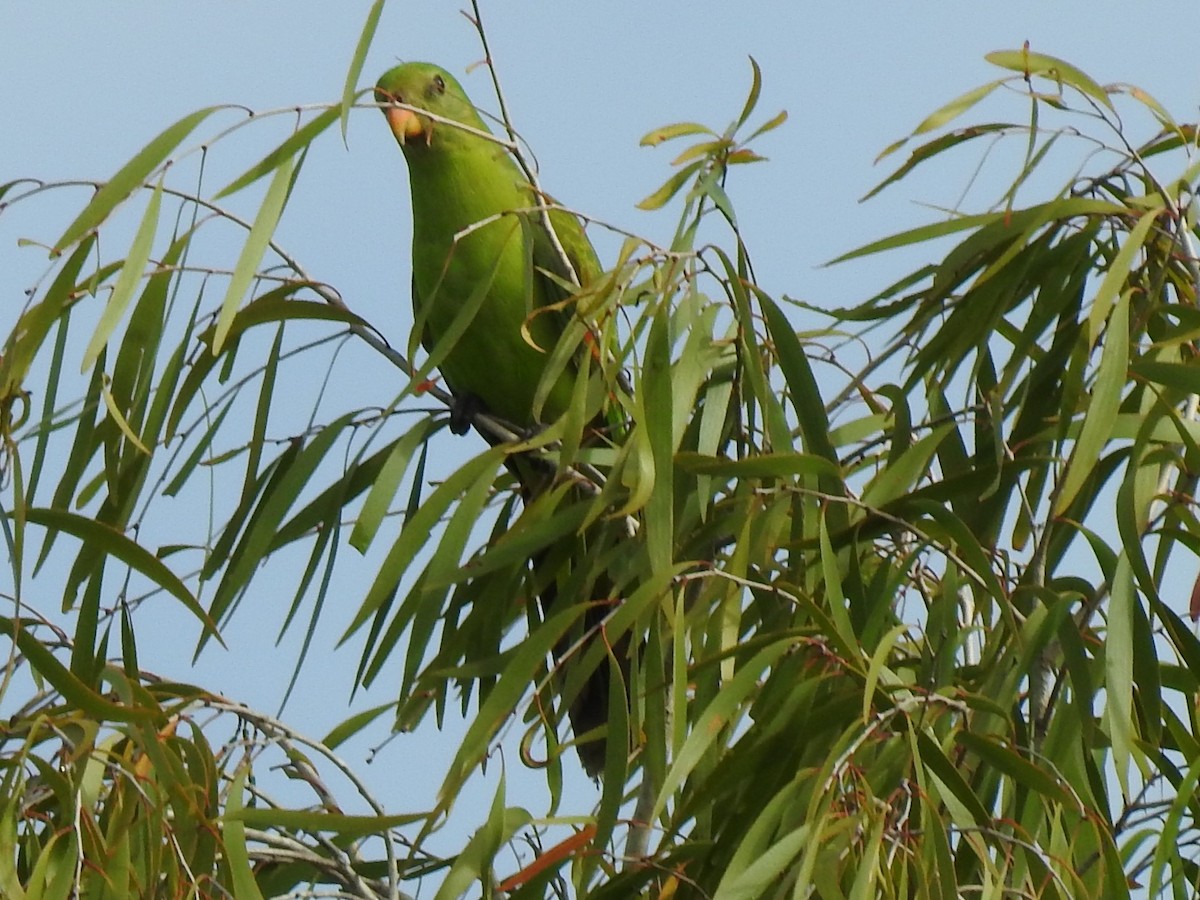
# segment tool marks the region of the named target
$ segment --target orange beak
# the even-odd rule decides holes
[[[416,138],[424,134],[428,140],[429,133],[426,127],[421,121],[417,114],[409,110],[394,107],[385,110],[385,115],[390,127],[398,142],[403,145],[411,138]]]

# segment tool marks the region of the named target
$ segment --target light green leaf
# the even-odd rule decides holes
[[[286,467],[273,474],[235,551],[231,556],[231,561],[210,604],[210,614],[214,622],[220,622],[228,615],[234,600],[260,565],[273,541],[283,518],[307,485],[315,469],[325,458],[330,449],[354,419],[354,413],[347,413],[323,428],[297,453],[285,455]]]
[[[324,111],[303,125],[260,161],[215,194],[213,199],[218,200],[237,192],[254,183],[269,173],[277,170],[280,165],[306,147],[338,118],[340,107],[334,107]]]
[[[287,159],[280,164],[272,180],[237,261],[220,310],[213,339],[212,354],[219,355],[243,299],[256,274],[283,210],[289,192],[295,159]]]
[[[674,174],[657,190],[636,204],[637,208],[648,211],[656,210],[664,206],[700,169],[703,165],[703,161],[696,161],[686,166]]]
[[[808,824],[802,824],[787,834],[777,839],[745,869],[732,878],[723,879],[712,900],[755,900],[771,894],[771,886],[777,882],[782,872],[795,858],[803,847],[812,840],[812,830]]]
[[[945,424],[935,429],[925,437],[915,443],[896,460],[885,467],[873,478],[863,493],[862,502],[870,508],[879,508],[907,493],[918,481],[929,473],[930,463],[940,444],[954,428],[954,424]]]
[[[676,455],[675,464],[677,468],[690,473],[742,478],[778,479],[789,480],[797,476],[810,475],[837,478],[840,474],[839,467],[822,457],[801,453],[763,453],[738,459],[708,456],[698,453],[686,451]]]
[[[209,107],[193,113],[181,119],[160,133],[99,189],[88,205],[69,226],[54,246],[60,253],[100,224],[114,208],[145,182],[145,180],[198,125],[219,107]]]
[[[752,141],[758,137],[774,130],[786,122],[788,118],[788,114],[786,110],[782,110],[758,128],[747,138],[747,142]]]
[[[349,540],[350,544],[361,553],[366,552],[389,508],[413,454],[418,446],[429,436],[436,423],[427,418],[403,435],[395,444],[365,499]]]
[[[233,895],[248,900],[263,900],[253,873],[247,848],[245,826],[239,815],[243,812],[243,796],[248,767],[240,766],[229,789],[225,814],[222,818],[223,848],[232,881]]]
[[[386,0],[375,0],[369,11],[354,51],[345,79],[340,107],[341,131],[344,142],[347,136],[349,113],[354,104],[358,81],[368,52],[375,35],[382,11]]]
[[[500,726],[509,719],[514,709],[528,690],[534,674],[543,667],[547,656],[574,620],[581,614],[581,610],[567,608],[550,617],[528,637],[506,653],[501,676],[488,693],[462,740],[438,794],[439,806],[445,807],[453,803],[467,777],[486,758],[490,743]]]
[[[375,816],[338,814],[325,811],[296,810],[267,807],[246,808],[238,805],[235,809],[231,801],[231,808],[225,817],[225,821],[235,821],[260,829],[283,829],[315,833],[329,833],[352,839],[381,834],[387,830],[405,826],[423,820],[429,813],[423,812]]]
[[[159,220],[163,183],[160,179],[154,190],[114,287],[83,357],[81,371],[86,371],[92,367],[121,319],[140,282],[149,259]]]
[[[931,114],[919,124],[913,132],[914,136],[934,130],[943,126],[970,109],[979,102],[988,96],[997,88],[1006,83],[1007,79],[1001,79],[984,84],[975,88],[949,102]]]
[[[1157,219],[1166,211],[1162,207],[1156,207],[1142,215],[1126,237],[1104,276],[1090,309],[1088,317],[1088,340],[1089,348],[1094,346],[1099,337],[1104,321],[1108,318],[1113,302],[1124,287],[1135,258],[1144,245],[1147,235]]]
[[[1054,517],[1062,515],[1072,502],[1092,471],[1110,436],[1115,423],[1115,416],[1127,378],[1129,347],[1129,293],[1125,292],[1120,298],[1108,319],[1105,341],[1095,384],[1090,401],[1087,405],[1084,421],[1053,504],[1052,513]]]
[[[134,431],[121,411],[112,395],[110,388],[109,380],[105,377],[102,391],[102,395],[106,409],[119,429],[136,449],[147,456],[152,453]]]
[[[397,704],[393,701],[372,707],[355,714],[337,725],[321,739],[321,743],[329,749],[334,750],[344,742],[372,724],[383,715],[395,710]]]
[[[1089,76],[1074,66],[1056,57],[1024,50],[998,51],[987,54],[984,58],[998,66],[1026,75],[1038,75],[1056,82],[1060,87],[1065,84],[1074,87],[1110,110],[1114,108],[1107,92]]]
[[[1133,714],[1133,604],[1138,601],[1128,557],[1123,553],[1119,556],[1112,583],[1105,643],[1105,702],[1104,718],[1112,745],[1113,766],[1124,797],[1128,800],[1133,797],[1129,776],[1135,740]]]
[[[434,491],[407,521],[404,528],[382,563],[375,579],[354,618],[340,640],[345,642],[387,599],[419,550],[428,542],[435,527],[451,504],[479,478],[488,477],[504,456],[503,450],[493,449],[483,453],[459,468],[439,486]]]
[[[750,55],[749,59],[752,69],[752,81],[751,88],[734,128],[740,128],[749,118],[756,106],[761,93],[762,81],[760,68],[754,57]]]
[[[733,679],[723,685],[712,701],[697,718],[697,722],[673,761],[659,793],[651,819],[657,819],[674,792],[701,760],[704,754],[720,736],[724,727],[730,724],[742,703],[759,685],[759,680],[766,669],[775,663],[795,643],[789,638],[773,642],[742,664]]]
[[[697,135],[706,135],[715,137],[715,133],[705,126],[697,123],[687,122],[682,122],[654,129],[643,136],[640,141],[640,146],[656,146],[662,143],[682,136]]]

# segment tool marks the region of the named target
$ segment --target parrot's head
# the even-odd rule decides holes
[[[435,130],[440,123],[413,110],[389,104],[403,104],[453,122],[457,122],[479,130],[488,130],[458,81],[445,70],[433,64],[412,62],[390,69],[378,81],[375,88],[375,100],[384,105],[383,112],[396,139],[406,151],[415,146],[433,144]],[[450,125],[444,125],[438,132],[452,142],[464,133]]]

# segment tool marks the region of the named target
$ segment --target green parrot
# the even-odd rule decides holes
[[[565,326],[567,313],[551,306],[569,297],[572,281],[586,289],[602,271],[599,260],[577,217],[558,209],[548,213],[559,246],[550,237],[541,213],[528,211],[549,201],[536,193],[506,147],[488,138],[490,130],[455,78],[442,68],[428,63],[407,63],[389,70],[378,80],[374,95],[381,104],[402,103],[419,111],[384,105],[384,114],[408,164],[413,210],[412,297],[416,324],[424,347],[431,352],[446,334],[461,330],[437,366],[461,409],[486,411],[526,431],[563,416],[571,403],[576,371],[567,366],[538,400],[537,394],[551,354]],[[589,675],[568,711],[576,737],[589,735],[576,744],[585,770],[594,778],[605,768],[610,674],[603,664]],[[545,470],[511,458],[509,467],[520,481],[526,503],[549,485]],[[543,610],[550,610],[557,590],[553,579],[540,588]],[[586,629],[603,618],[604,610],[593,608],[582,618]],[[562,558],[561,548],[534,557],[534,568],[551,557]],[[599,410],[602,402],[588,384],[589,409]],[[571,553],[587,554],[588,541],[583,535]],[[567,272],[562,260],[564,252],[574,272]]]
[[[413,207],[413,301],[418,323],[423,323],[422,343],[431,351],[482,282],[489,282],[486,294],[457,343],[438,367],[455,396],[476,399],[492,414],[526,429],[562,416],[571,400],[572,379],[565,374],[550,388],[538,416],[534,415],[535,392],[562,327],[562,316],[552,313],[529,317],[533,310],[563,299],[567,292],[546,273],[571,280],[538,214],[503,215],[547,203],[533,192],[524,174],[504,146],[481,135],[491,133],[457,81],[447,71],[428,63],[409,63],[391,69],[380,78],[374,91],[378,101],[403,103],[478,131],[477,135],[396,106],[383,111],[408,163]],[[561,210],[552,210],[548,216],[579,283],[585,287],[601,273],[600,263],[577,218]],[[454,237],[461,232],[467,232],[455,245]]]

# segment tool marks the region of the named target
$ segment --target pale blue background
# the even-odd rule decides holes
[[[485,3],[487,25],[512,115],[540,161],[543,185],[563,202],[625,228],[668,241],[674,213],[647,214],[633,207],[669,175],[668,162],[683,145],[639,149],[637,140],[654,126],[691,119],[720,129],[738,113],[749,83],[748,54],[758,59],[765,77],[758,122],[786,107],[791,120],[757,145],[771,162],[737,169],[728,184],[761,281],[766,290],[831,308],[861,300],[925,259],[919,252],[828,269],[820,264],[862,243],[933,219],[958,200],[979,158],[978,149],[948,159],[863,205],[857,200],[905,155],[873,167],[875,156],[944,102],[1001,73],[981,58],[990,50],[1031,47],[1069,60],[1102,82],[1128,81],[1147,89],[1182,121],[1194,120],[1200,103],[1199,3],[1130,4],[1089,2],[751,3],[608,1],[600,3]],[[258,110],[337,100],[368,2],[157,2],[0,4],[0,183],[16,176],[106,178],[164,126],[197,107],[236,102]],[[331,130],[315,147],[276,238],[316,276],[338,287],[348,303],[402,345],[409,326],[409,209],[403,160],[376,111],[361,110],[351,118],[348,149]],[[140,652],[146,669],[202,684],[262,709],[275,709],[292,667],[298,632],[273,653],[266,650],[291,593],[275,598],[263,580],[227,629],[228,652],[211,647],[192,670],[193,624],[149,609]],[[477,103],[495,109],[485,71],[465,72],[481,55],[476,35],[451,2],[395,2],[387,8],[362,79],[365,86],[399,58],[435,60],[459,75]],[[358,645],[332,650],[372,570],[343,548],[344,591],[335,591],[326,626],[284,719],[315,736],[345,717]],[[344,751],[393,812],[429,805],[456,744],[454,725],[448,733],[396,737],[368,767],[366,740]],[[87,195],[81,192],[0,214],[0,322],[6,331],[45,262],[44,253],[16,245],[18,236],[52,242]],[[271,128],[247,129],[212,160],[214,171],[236,174],[287,133],[281,118]],[[444,849],[478,826],[494,791],[495,768],[464,797]],[[1002,154],[984,171],[967,207],[990,202],[1012,176],[1015,156]],[[537,775],[527,776],[509,752],[510,801],[542,812]],[[382,363],[342,390],[373,391],[386,404],[399,376]],[[967,116],[1023,121],[1028,106],[1010,94]],[[585,812],[597,795],[576,769],[569,811]],[[1133,113],[1128,124],[1136,140],[1152,133],[1148,116]],[[441,437],[449,461],[477,447]],[[389,699],[388,677],[355,707]],[[53,595],[28,597],[49,614],[58,607]],[[253,198],[233,204],[252,216]],[[598,236],[602,256],[616,245]]]

